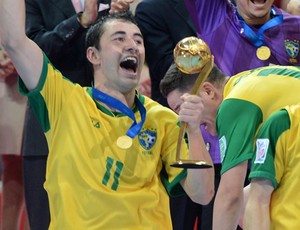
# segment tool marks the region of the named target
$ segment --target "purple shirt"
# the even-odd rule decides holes
[[[217,135],[214,136],[207,132],[204,125],[201,125],[200,127],[205,144],[214,164],[221,164],[220,151],[219,143],[219,139]]]
[[[257,58],[256,53],[257,48],[244,33],[244,29],[242,24],[239,20],[235,6],[227,0],[184,0],[196,26],[198,37],[204,40],[209,46],[215,58],[215,62],[220,69],[226,74],[230,76],[246,70],[274,64],[285,65],[300,65],[299,50],[300,32],[300,17],[288,14],[280,9],[274,7],[274,11],[275,15],[283,14],[283,23],[268,29],[263,33],[265,45],[269,47],[271,51],[271,57],[267,60],[263,61]],[[255,31],[258,29],[250,27]]]

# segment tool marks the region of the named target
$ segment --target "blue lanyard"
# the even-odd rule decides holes
[[[126,135],[132,138],[134,138],[140,131],[145,121],[146,117],[146,110],[145,108],[138,98],[135,95],[135,101],[136,103],[141,116],[141,120],[138,124],[136,121],[133,111],[130,109],[120,101],[104,93],[93,87],[92,88],[92,97],[95,99],[100,101],[104,103],[110,107],[114,108],[120,111],[124,114],[129,117],[133,120],[133,123],[129,129],[126,133]]]
[[[275,16],[267,22],[262,26],[260,28],[256,33],[248,26],[239,14],[237,10],[236,8],[236,10],[239,20],[243,26],[244,30],[244,33],[254,45],[256,47],[260,47],[265,44],[263,33],[268,29],[272,27],[276,26],[282,23],[283,21],[283,15],[276,15],[276,13],[274,9],[272,7],[271,12],[271,14]]]

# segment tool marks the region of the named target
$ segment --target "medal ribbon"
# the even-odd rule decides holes
[[[125,105],[120,101],[100,91],[94,87],[92,87],[92,97],[95,99],[100,101],[104,103],[110,107],[114,108],[120,111],[127,116],[133,120],[133,123],[126,133],[126,135],[130,137],[130,138],[134,138],[140,131],[145,121],[146,117],[146,110],[145,108],[138,98],[135,95],[135,101],[136,103],[141,116],[141,120],[138,124],[136,121],[133,111]]]
[[[260,28],[256,33],[249,27],[238,13],[238,10],[237,13],[239,20],[243,26],[244,30],[244,33],[254,45],[256,47],[260,47],[265,44],[263,33],[268,29],[272,27],[276,26],[282,23],[283,21],[283,15],[276,15],[276,13],[274,9],[272,7],[271,11],[271,15],[274,15],[274,17],[263,25]]]

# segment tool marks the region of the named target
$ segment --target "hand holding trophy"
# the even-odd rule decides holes
[[[202,40],[196,37],[186,37],[177,43],[176,47],[174,49],[174,61],[179,70],[187,74],[199,73],[196,81],[190,93],[195,95],[198,94],[203,84],[207,78],[213,67],[214,59],[207,44]],[[181,168],[210,168],[213,166],[203,161],[199,160],[195,160],[181,159],[180,156],[181,147],[187,124],[186,122],[182,122],[178,139],[176,153],[176,161],[170,166]]]

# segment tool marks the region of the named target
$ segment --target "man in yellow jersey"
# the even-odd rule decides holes
[[[250,176],[251,181],[249,197],[244,218],[244,230],[269,229],[277,230],[282,229],[299,229],[300,225],[300,220],[299,216],[300,208],[300,195],[299,191],[300,185],[299,175],[300,163],[300,144],[299,140],[300,130],[300,104],[292,106],[289,106],[275,113],[263,124],[258,133],[256,143],[256,153],[252,160],[252,164]]]
[[[254,153],[255,139],[256,133],[261,124],[274,112],[285,106],[298,103],[300,94],[299,90],[300,84],[300,67],[284,66],[269,66],[243,72],[236,75],[230,78],[226,76],[215,66],[209,75],[200,92],[202,99],[204,109],[202,115],[203,121],[208,120],[212,123],[216,121],[217,132],[219,137],[220,151],[222,164],[221,175],[221,179],[216,196],[214,207],[214,218],[217,213],[223,213],[219,218],[225,219],[224,229],[229,230],[236,229],[239,219],[242,214],[244,197],[243,192],[244,183],[247,172],[248,165],[248,161],[252,159]],[[168,78],[169,82],[176,81],[180,81],[176,73],[173,80]]]
[[[47,57],[36,44],[25,36],[24,0],[1,0],[0,5],[0,34],[4,46],[12,60],[21,78],[19,83],[21,92],[27,95],[33,109],[45,132],[49,148],[45,185],[49,198],[51,220],[49,229],[156,229],[172,229],[168,195],[174,195],[186,192],[196,203],[207,204],[212,199],[214,192],[214,169],[186,169],[171,167],[176,158],[176,149],[179,132],[178,121],[186,121],[189,141],[189,146],[183,144],[181,151],[182,158],[201,159],[212,165],[211,158],[205,150],[205,145],[199,128],[203,109],[201,96],[184,94],[179,116],[169,109],[140,94],[135,89],[139,81],[145,57],[143,39],[140,31],[129,12],[110,15],[89,28],[87,36],[87,57],[93,67],[94,75],[94,87],[82,87],[67,80],[49,61]]]

